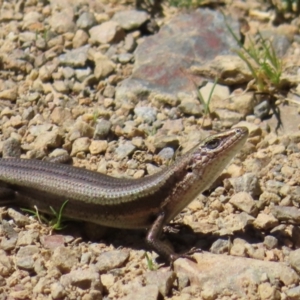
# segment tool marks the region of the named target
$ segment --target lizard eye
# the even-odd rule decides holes
[[[217,148],[220,144],[220,139],[214,139],[209,141],[208,141],[205,146],[209,149],[213,150],[213,149]]]

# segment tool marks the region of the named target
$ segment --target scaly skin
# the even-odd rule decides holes
[[[139,179],[121,179],[79,168],[44,161],[9,158],[0,160],[0,184],[6,188],[4,192],[11,191],[12,197],[20,206],[37,206],[39,210],[49,212],[50,205],[58,211],[62,204],[67,200],[69,200],[63,212],[63,216],[117,228],[149,228],[147,240],[156,251],[170,260],[176,259],[177,255],[170,250],[166,245],[159,241],[159,237],[162,227],[173,218],[197,196],[212,184],[233,157],[243,147],[248,135],[248,129],[241,127],[210,136],[171,165],[156,174]]]

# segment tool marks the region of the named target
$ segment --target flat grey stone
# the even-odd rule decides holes
[[[269,250],[274,248],[277,247],[278,243],[278,239],[273,236],[269,235],[267,235],[266,237],[265,235],[264,241],[264,245],[265,245],[268,250],[269,248]]]
[[[176,278],[176,274],[172,271],[156,270],[158,271],[153,271],[145,273],[146,284],[149,285],[153,284],[157,286],[161,294],[165,297],[170,293],[171,289]]]
[[[60,283],[64,286],[71,286],[78,287],[83,290],[87,290],[89,289],[96,290],[102,292],[103,287],[101,281],[100,276],[96,268],[90,267],[92,268],[84,269],[72,270],[69,274],[63,275],[60,280]]]
[[[7,138],[3,143],[2,156],[3,158],[12,157],[19,158],[21,154],[21,150],[20,141],[14,138]]]
[[[64,65],[65,66],[69,66],[73,68],[78,67],[84,67],[88,58],[88,51],[90,47],[89,45],[86,45],[79,48],[71,50],[66,53],[62,54],[59,56],[60,64]]]
[[[33,255],[39,253],[39,249],[37,246],[29,245],[30,246],[21,247],[18,252],[16,256],[16,264],[19,268],[27,270],[33,270],[34,266],[34,260]]]
[[[28,229],[30,230],[22,231],[18,234],[18,237],[17,246],[25,246],[33,244],[38,241],[37,240],[39,235],[39,231],[34,229]]]
[[[228,253],[229,247],[229,240],[227,239],[217,239],[212,245],[210,249],[211,252],[215,254],[219,254]]]
[[[135,113],[137,117],[141,118],[145,123],[153,123],[156,119],[157,113],[157,109],[155,108],[149,107],[145,107],[139,106],[141,107],[137,107],[134,109],[134,113]]]
[[[66,9],[60,12],[55,12],[51,17],[49,22],[53,30],[60,34],[68,32],[73,32],[76,26],[73,20],[74,16],[74,14],[72,10],[70,9]]]
[[[157,155],[162,162],[168,162],[173,158],[175,153],[174,149],[170,147],[165,147],[167,148],[163,148]]]
[[[55,266],[63,273],[67,273],[79,262],[78,255],[74,251],[67,247],[62,246],[55,249],[51,258],[51,263]]]
[[[103,22],[102,24],[92,27],[89,31],[91,42],[95,44],[105,44],[116,43],[122,40],[125,36],[125,32],[117,22],[111,20],[109,21]]]
[[[97,269],[98,267],[99,272],[103,272],[111,270],[115,268],[118,268],[125,265],[129,257],[129,253],[128,251],[120,250],[112,250],[114,251],[110,251],[102,253],[98,256],[98,261],[96,265]]]
[[[90,12],[83,12],[79,17],[76,23],[77,27],[83,29],[88,29],[95,25],[96,24],[96,20],[94,14]]]
[[[130,300],[134,299],[145,300],[158,300],[159,298],[159,291],[157,285],[150,284],[146,286],[144,286],[134,287],[132,290],[127,296],[120,298],[120,300]]]
[[[130,30],[138,29],[141,25],[143,25],[146,21],[150,19],[150,17],[145,11],[129,10],[124,10],[126,11],[121,11],[114,14],[112,20],[116,22],[124,29],[129,31]]]
[[[242,192],[248,192],[250,195],[255,196],[260,195],[261,191],[257,175],[253,173],[247,173],[242,176],[234,178],[230,178],[229,180],[233,187],[235,191],[235,193]]]
[[[194,12],[189,14],[182,14],[175,17],[158,31],[160,32],[144,39],[146,40],[138,46],[135,52],[135,63],[133,73],[131,77],[123,81],[117,89],[116,96],[116,102],[127,101],[137,103],[137,99],[146,95],[150,95],[154,98],[157,94],[162,95],[170,95],[176,98],[179,92],[185,92],[191,94],[195,93],[195,86],[202,81],[201,77],[190,74],[187,75],[183,70],[188,70],[194,65],[200,65],[210,60],[213,60],[217,55],[228,54],[232,53],[231,49],[235,47],[236,43],[228,31],[225,24],[222,14],[216,11],[204,9],[199,9]],[[238,23],[228,20],[232,29],[237,32]]]
[[[116,154],[117,159],[120,160],[132,154],[133,152],[136,148],[132,143],[128,141],[129,142],[127,142],[123,144],[119,145],[115,152]]]
[[[245,192],[239,192],[235,194],[234,194],[229,201],[230,203],[240,210],[246,212],[247,214],[254,215],[257,213],[257,208],[256,203],[251,196],[251,195]]]
[[[97,121],[97,123],[95,129],[94,135],[94,139],[105,139],[108,135],[111,129],[112,123],[110,121],[104,119]]]
[[[300,224],[300,209],[299,209],[295,207],[275,206],[271,208],[272,215],[273,214],[278,220],[282,221],[286,221],[298,224]]]

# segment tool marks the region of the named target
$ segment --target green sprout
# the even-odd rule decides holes
[[[154,271],[158,269],[158,268],[151,258],[149,257],[147,253],[145,253],[146,260],[147,262],[147,266],[149,270]]]
[[[47,218],[42,215],[40,215],[37,207],[35,205],[34,208],[36,210],[33,210],[25,208],[21,208],[22,211],[29,214],[38,219],[39,223],[48,223],[48,222]]]
[[[169,5],[172,6],[182,8],[195,8],[200,6],[204,4],[205,1],[201,0],[168,0]]]
[[[98,118],[99,118],[99,114],[100,116],[99,111],[96,111],[96,109],[93,113],[93,122],[96,123]]]
[[[210,115],[210,110],[209,106],[213,95],[214,90],[218,81],[218,78],[215,78],[214,82],[209,94],[207,101],[204,98],[200,90],[197,87],[197,94],[199,102],[203,105],[204,109],[204,114],[202,122],[202,126],[201,126],[202,128],[206,117],[209,115]]]
[[[238,44],[240,49],[233,50],[246,64],[252,75],[254,80],[254,84],[252,88],[256,89],[257,92],[261,93],[274,94],[279,90],[280,86],[280,81],[282,73],[282,63],[281,59],[277,56],[276,52],[270,40],[265,39],[259,31],[258,34],[258,40],[256,45],[250,37],[249,40],[249,47],[244,46],[228,24],[226,21],[226,26],[233,37]]]
[[[56,212],[52,206],[50,206],[50,209],[54,217],[52,219],[48,220],[45,216],[41,215],[40,214],[37,207],[35,206],[34,205],[35,210],[28,209],[24,208],[21,209],[22,211],[30,214],[37,218],[40,223],[45,223],[51,226],[52,230],[61,230],[65,228],[67,226],[62,226],[63,219],[62,214],[65,207],[68,201],[67,199],[61,206],[59,210],[59,212]]]
[[[53,207],[50,206],[50,208],[54,216],[54,218],[50,221],[50,225],[51,225],[53,230],[61,230],[65,228],[67,226],[62,226],[62,214],[65,207],[68,201],[67,199],[61,206],[59,210],[59,212],[56,212]]]

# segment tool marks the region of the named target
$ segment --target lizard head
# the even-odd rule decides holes
[[[194,149],[192,157],[192,165],[191,169],[200,176],[202,180],[209,182],[213,183],[237,152],[241,150],[248,136],[248,129],[245,127],[238,127],[210,136],[205,139]]]

